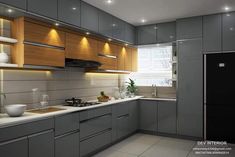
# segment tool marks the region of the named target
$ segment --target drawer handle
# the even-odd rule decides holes
[[[49,48],[62,50],[66,50],[65,49],[64,47],[56,46],[49,45],[45,44],[38,43],[36,42],[24,41],[24,44],[35,46]]]
[[[100,135],[110,131],[112,130],[112,128],[108,128],[108,129],[102,131],[87,137],[80,140],[80,142],[84,141],[89,139]]]
[[[54,138],[57,139],[62,138],[68,136],[72,134],[78,133],[80,130],[76,130],[68,133],[66,133],[62,135],[60,135]]]
[[[88,119],[80,121],[80,123],[85,123],[83,122],[94,120],[99,118],[111,116],[111,114],[109,113],[104,115],[103,115],[96,117],[95,117]]]
[[[125,117],[129,117],[129,114],[127,114],[125,115],[119,116],[118,119],[124,118]]]

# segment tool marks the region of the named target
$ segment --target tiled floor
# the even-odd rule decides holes
[[[196,155],[193,150],[193,148],[197,147],[195,141],[185,140],[180,139],[172,138],[157,136],[142,134],[135,134],[127,139],[97,154],[93,156],[96,157],[209,157],[217,157],[217,156],[213,155]],[[222,155],[218,156],[218,157],[224,156],[229,157],[235,157],[235,148],[233,145],[233,149],[232,152],[231,150],[229,155]]]

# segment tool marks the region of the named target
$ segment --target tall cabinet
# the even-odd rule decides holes
[[[203,136],[203,66],[202,43],[202,38],[200,38],[202,35],[202,21],[200,17],[188,19],[181,20],[177,22],[177,34],[182,34],[178,37],[186,38],[186,37],[191,39],[187,40],[178,40],[177,44],[178,46],[178,105],[177,109],[178,121],[177,133],[180,135],[187,136],[202,138]],[[194,28],[190,29],[194,23]],[[191,29],[192,32],[188,31]]]

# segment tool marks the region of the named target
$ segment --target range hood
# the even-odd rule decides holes
[[[101,64],[101,63],[95,61],[91,61],[76,59],[66,59],[66,61],[65,66],[68,67],[72,67],[87,68],[97,68],[102,65]]]

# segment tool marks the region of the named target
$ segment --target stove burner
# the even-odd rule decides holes
[[[71,99],[66,99],[65,101],[67,104],[67,106],[80,107],[84,107],[96,105],[100,104],[102,103],[96,102],[82,102],[82,100],[80,99],[73,98]]]

